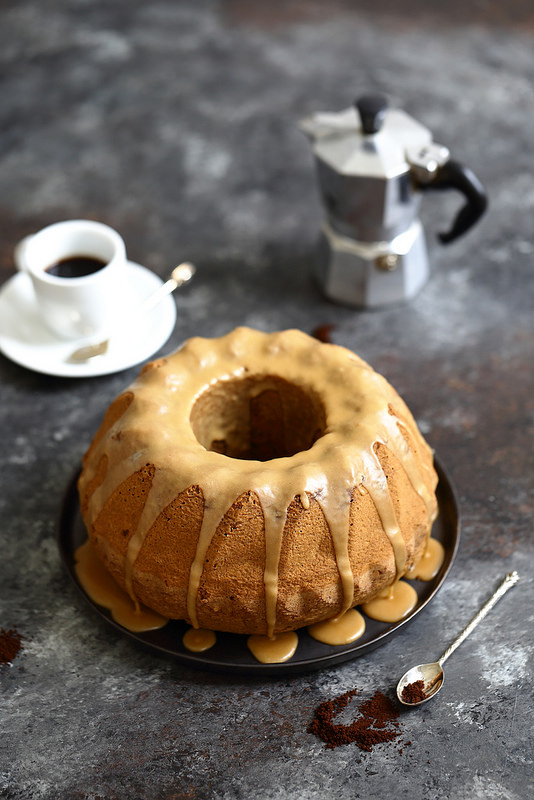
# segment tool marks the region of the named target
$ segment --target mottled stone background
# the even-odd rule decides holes
[[[194,283],[177,298],[179,320],[165,353],[191,335],[219,335],[241,323],[266,330],[334,323],[333,341],[351,347],[384,373],[404,396],[455,482],[462,516],[461,546],[450,576],[436,599],[411,626],[370,655],[334,669],[282,680],[262,680],[196,672],[140,652],[109,629],[83,602],[69,580],[56,548],[56,521],[62,495],[109,401],[136,376],[137,368],[102,378],[71,380],[33,374],[0,356],[0,628],[18,627],[25,647],[11,666],[1,666],[0,796],[12,800],[234,798],[453,798],[457,800],[521,800],[533,794],[533,611],[534,349],[533,10],[527,2],[408,2],[230,1],[2,0],[0,10],[0,281],[13,275],[13,247],[20,237],[51,221],[78,216],[103,220],[123,233],[130,257],[163,275],[175,261],[189,257],[200,267]],[[296,122],[312,110],[338,110],[368,90],[379,90],[433,130],[435,137],[478,174],[491,194],[490,210],[474,231],[446,249],[437,245],[433,234],[449,222],[460,200],[452,194],[425,198],[423,213],[435,273],[411,304],[373,313],[335,306],[324,299],[309,276],[321,212],[310,150]],[[437,658],[512,567],[523,579],[447,664],[447,683],[436,700],[402,718],[404,749],[383,746],[365,754],[352,745],[331,751],[305,731],[317,703],[357,686],[366,697],[378,689],[388,693],[407,665]]]

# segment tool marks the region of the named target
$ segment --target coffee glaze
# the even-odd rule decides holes
[[[442,544],[437,540],[430,536],[425,551],[421,559],[407,572],[405,577],[409,579],[417,579],[425,581],[429,581],[437,575],[444,561],[445,552]]]
[[[198,628],[189,628],[183,636],[182,641],[185,648],[192,652],[203,652],[213,647],[216,642],[216,635],[214,631]]]
[[[393,623],[402,619],[412,612],[417,604],[418,598],[416,591],[411,585],[400,579],[390,587],[379,594],[361,606],[363,612],[369,617],[378,621]]]
[[[308,633],[316,640],[329,645],[333,646],[350,644],[362,636],[365,631],[365,621],[363,616],[355,609],[349,609],[342,615],[334,618],[316,623],[308,627]]]
[[[267,664],[282,663],[287,661],[292,658],[298,645],[298,634],[292,630],[269,637],[261,635],[253,635],[247,638],[247,645],[253,656],[261,663]]]
[[[139,633],[162,628],[167,624],[168,619],[145,607],[133,601],[118,585],[97,555],[88,539],[83,545],[76,549],[74,569],[79,582],[88,596],[97,604],[109,610],[114,620],[123,627],[133,632]]]
[[[312,497],[319,505],[331,534],[343,600],[333,611],[338,618],[355,605],[355,583],[349,555],[350,507],[354,491],[371,496],[391,549],[397,580],[410,566],[405,541],[400,531],[386,476],[377,455],[377,445],[384,445],[401,463],[411,484],[426,508],[426,529],[430,529],[436,513],[435,476],[430,448],[423,440],[408,409],[389,384],[365,362],[345,348],[319,342],[297,330],[266,334],[242,327],[219,339],[191,338],[175,355],[149,364],[123,398],[123,412],[94,441],[85,460],[79,484],[85,520],[90,533],[108,498],[135,472],[154,465],[153,476],[136,530],[129,537],[120,580],[136,604],[135,565],[150,529],[177,495],[191,487],[200,487],[204,505],[203,518],[189,574],[185,618],[194,628],[201,627],[198,617],[198,593],[208,550],[217,527],[236,499],[252,492],[260,502],[265,525],[265,561],[264,580],[266,635],[272,638],[277,630],[278,568],[288,508],[295,498],[308,510]],[[303,449],[263,461],[236,455],[243,442],[230,442],[230,455],[216,451],[221,443],[226,447],[233,434],[223,411],[214,417],[196,412],[210,392],[226,391],[238,397],[240,382],[253,381],[252,397],[271,390],[275,380],[282,380],[302,392],[314,414],[318,433],[303,435]]]

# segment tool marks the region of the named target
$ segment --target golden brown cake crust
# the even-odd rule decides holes
[[[347,349],[317,341],[297,330],[271,334],[240,328],[219,339],[191,339],[173,355],[147,366],[134,384],[110,406],[86,456],[79,484],[82,512],[93,545],[120,585],[134,597],[163,615],[186,620],[196,626],[241,633],[271,633],[294,629],[333,616],[375,595],[407,571],[423,554],[436,511],[436,478],[431,453],[404,402],[384,379]]]

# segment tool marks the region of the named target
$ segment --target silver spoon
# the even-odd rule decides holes
[[[405,673],[397,685],[397,696],[399,701],[406,706],[417,706],[427,701],[439,691],[444,681],[443,665],[450,656],[484,618],[501,597],[514,585],[519,581],[519,575],[515,570],[506,575],[503,581],[494,593],[457,638],[453,642],[437,662],[419,665],[412,668]],[[402,696],[405,688],[421,680],[424,685],[422,689],[422,697],[411,701]]]
[[[168,279],[153,293],[146,298],[136,310],[137,314],[145,314],[158,304],[164,297],[170,294],[177,288],[190,280],[196,272],[195,266],[189,262],[183,262],[173,269]],[[107,352],[111,336],[103,340],[92,344],[85,345],[77,349],[68,356],[67,361],[73,363],[81,363],[103,355]]]

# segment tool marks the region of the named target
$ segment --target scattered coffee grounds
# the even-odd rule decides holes
[[[327,343],[332,343],[331,333],[335,326],[332,324],[323,324],[315,328],[312,333],[312,336],[322,342]]]
[[[22,637],[16,629],[10,629],[6,631],[4,628],[0,628],[0,664],[6,664],[12,662],[22,648]]]
[[[328,748],[333,749],[340,745],[354,743],[363,751],[371,751],[374,746],[382,743],[391,742],[401,735],[398,719],[399,711],[395,704],[380,691],[376,691],[371,699],[361,702],[358,708],[360,716],[350,724],[336,724],[333,719],[351,702],[353,697],[358,694],[357,690],[353,689],[338,697],[321,703],[315,711],[314,718],[307,731],[313,733],[325,742]]]
[[[402,691],[402,699],[408,703],[417,703],[423,701],[426,697],[424,689],[424,680],[418,680],[405,686]]]

